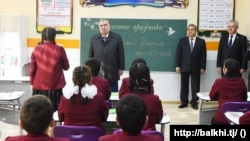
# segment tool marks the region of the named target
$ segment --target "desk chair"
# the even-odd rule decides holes
[[[22,75],[25,76],[30,76],[30,63],[28,63],[24,65],[22,69]]]
[[[93,126],[81,126],[63,125],[56,125],[54,129],[54,136],[57,137],[66,138],[70,138],[71,140],[72,141],[98,141],[98,139],[99,137],[104,135],[105,134],[100,128]]]
[[[232,112],[241,112],[245,113],[245,112],[250,110],[250,102],[227,102],[223,104],[221,108],[223,114],[225,115],[225,113],[229,111]],[[229,124],[231,124],[229,125],[233,124],[231,120],[227,119]]]
[[[152,130],[143,130],[142,129],[141,134],[148,135],[153,135],[160,136],[162,140],[163,141],[164,141],[164,135],[160,132]],[[115,134],[120,134],[122,131],[122,129],[117,129],[112,133]]]

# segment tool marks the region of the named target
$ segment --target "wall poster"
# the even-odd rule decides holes
[[[47,26],[50,26],[56,28],[58,34],[59,33],[72,33],[73,9],[73,0],[37,0],[37,18],[36,22],[37,32],[42,32],[43,28]]]
[[[199,36],[216,37],[220,37],[223,32],[226,32],[227,26],[227,22],[233,19],[234,19],[235,5],[235,0],[199,0],[198,5],[199,3],[198,14],[199,12],[198,19],[198,34]]]

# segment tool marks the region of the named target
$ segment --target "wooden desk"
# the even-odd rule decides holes
[[[7,104],[11,104],[9,103],[10,101],[12,106],[13,104],[13,109],[14,111],[17,104],[19,110],[21,106],[20,98],[22,97],[22,96],[24,92],[25,91],[15,91],[11,92],[0,92],[0,104],[4,104],[2,103],[3,101],[5,105],[7,101]],[[15,102],[16,100],[16,104]]]
[[[199,92],[200,93],[197,93],[198,98],[199,96],[199,109],[198,107],[199,115],[198,120],[200,125],[206,125],[211,123],[212,118],[217,110],[218,108],[218,106],[206,107],[203,105],[207,102],[210,102],[211,101],[209,95],[209,93],[207,92]]]
[[[239,122],[239,118],[245,113],[241,112],[235,112],[229,111],[225,113],[226,118],[231,121],[231,124],[237,124],[238,126]]]
[[[159,122],[160,126],[161,134],[162,132],[164,136],[165,128],[166,124],[169,124],[170,123],[170,119],[168,115],[164,115],[160,123]],[[116,124],[116,113],[115,109],[110,109],[109,112],[108,119],[107,117],[107,122]],[[61,125],[62,124],[59,120],[58,116],[58,112],[56,110],[53,115],[53,119],[58,123]]]

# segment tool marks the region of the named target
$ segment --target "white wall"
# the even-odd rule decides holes
[[[198,0],[190,0],[189,3],[190,4],[187,8],[183,9],[179,9],[170,7],[158,8],[146,6],[140,6],[134,7],[126,5],[126,6],[111,7],[109,8],[101,6],[89,7],[81,7],[78,0],[73,0],[73,30],[72,34],[57,35],[57,38],[64,39],[80,39],[80,18],[127,18],[150,19],[187,19],[189,25],[191,23],[197,24],[198,6]],[[28,38],[40,38],[40,34],[36,33],[36,0],[0,0],[0,13],[6,14],[14,13],[23,14],[27,16],[28,20]],[[160,96],[163,101],[179,101],[180,81],[180,76],[173,72],[152,72],[151,75],[154,80],[155,92]],[[235,18],[239,21],[240,25],[239,32],[246,35],[250,38],[250,18],[247,18],[246,13],[250,13],[250,9],[248,7],[250,4],[250,0],[236,0]],[[216,56],[216,51],[212,51],[208,50],[207,69],[206,73],[201,78],[201,91],[209,91],[214,79],[220,76],[216,72],[215,62]],[[72,83],[71,81],[72,71],[74,67],[80,64],[80,50],[67,48],[66,51],[68,55],[71,65],[70,70],[65,72],[66,78],[68,83]],[[218,38],[206,38],[206,41],[218,41]],[[34,48],[28,48],[28,60],[33,49]],[[128,76],[128,72],[124,72],[122,78]],[[246,77],[247,72],[243,77]]]

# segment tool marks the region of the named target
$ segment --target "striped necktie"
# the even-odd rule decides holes
[[[229,49],[231,49],[232,45],[232,40],[233,36],[230,36],[230,39],[228,45]]]
[[[193,45],[193,39],[191,37],[190,42],[190,49],[192,53],[192,51],[194,46]]]

